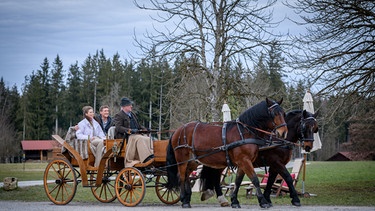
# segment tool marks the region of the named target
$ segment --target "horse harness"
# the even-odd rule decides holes
[[[260,146],[259,151],[269,150],[277,147],[281,147],[289,149],[293,149],[294,146],[301,146],[300,144],[294,143],[287,140],[282,139],[275,137],[273,133],[249,126],[241,122],[237,118],[236,122],[237,128],[241,137],[241,139],[227,145],[227,140],[226,135],[227,127],[229,122],[224,122],[222,125],[222,144],[224,145],[206,150],[205,151],[209,153],[199,156],[195,154],[196,149],[194,147],[194,135],[196,130],[198,126],[201,122],[197,121],[194,129],[192,141],[192,146],[187,144],[186,136],[185,131],[183,139],[185,144],[179,145],[173,150],[180,148],[191,148],[193,156],[191,159],[180,163],[188,162],[200,159],[225,150],[226,156],[226,162],[229,167],[235,167],[231,161],[228,151],[234,148],[247,144],[255,144]],[[261,132],[269,135],[269,140],[258,138],[247,138],[245,139],[239,125],[241,125],[246,129],[251,132],[250,128]],[[317,121],[314,117],[303,118],[301,115],[300,126],[300,135],[299,139],[302,143],[305,141],[313,141],[313,139],[304,137],[304,132],[306,128],[306,122],[310,120]],[[282,125],[275,128],[276,129],[284,125]],[[278,139],[275,141],[271,139]],[[210,124],[215,124],[214,122]],[[178,139],[181,140],[181,137]]]
[[[192,139],[192,143],[191,147],[187,142],[186,137],[185,126],[183,131],[180,136],[179,140],[183,140],[183,143],[179,143],[179,144],[174,150],[181,148],[190,148],[192,151],[192,158],[185,162],[187,162],[200,159],[225,150],[226,157],[226,161],[228,166],[232,167],[234,166],[230,158],[229,154],[229,150],[243,145],[250,144],[255,144],[261,147],[259,149],[260,151],[286,145],[290,145],[289,141],[280,139],[277,141],[272,141],[272,137],[275,135],[271,132],[265,131],[258,128],[251,127],[241,122],[237,119],[235,122],[240,135],[241,139],[229,144],[227,142],[227,129],[228,123],[234,122],[232,121],[228,122],[224,122],[221,127],[222,127],[222,141],[223,145],[221,146],[212,148],[205,150],[199,152],[207,152],[205,155],[197,156],[195,152],[198,150],[194,147],[194,142],[195,138],[194,137],[197,129],[201,122],[197,121],[194,127],[193,135]],[[270,136],[270,140],[259,138],[244,138],[243,132],[241,129],[240,125],[249,132],[254,133],[250,128],[257,130]],[[183,138],[181,136],[183,132]]]

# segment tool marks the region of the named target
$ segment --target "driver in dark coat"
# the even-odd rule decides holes
[[[122,98],[120,104],[122,109],[115,115],[113,119],[115,127],[115,138],[118,139],[123,138],[126,134],[130,134],[127,141],[124,164],[125,164],[125,167],[129,167],[133,166],[138,163],[152,163],[154,157],[152,148],[152,142],[151,138],[145,135],[139,134],[139,130],[147,130],[146,128],[138,123],[137,117],[133,111],[132,113],[133,102],[127,98]]]

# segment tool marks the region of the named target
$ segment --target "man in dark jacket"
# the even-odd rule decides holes
[[[122,138],[126,135],[128,135],[128,141],[126,146],[125,159],[125,167],[130,167],[136,164],[141,162],[146,163],[151,163],[153,160],[153,145],[151,138],[147,136],[143,135],[138,132],[142,130],[148,131],[144,126],[140,125],[135,114],[132,110],[133,102],[126,98],[122,98],[120,104],[122,109],[114,116],[115,134],[116,139]]]
[[[96,121],[100,124],[106,136],[108,133],[108,131],[111,126],[113,126],[112,118],[109,116],[110,110],[109,112],[109,107],[108,105],[104,105],[102,106],[101,106],[99,111],[100,113],[101,114],[97,115],[94,117]]]

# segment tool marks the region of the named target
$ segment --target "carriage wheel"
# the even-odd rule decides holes
[[[168,181],[168,177],[164,175],[160,176],[159,174],[156,178],[155,185],[155,190],[158,197],[163,203],[171,205],[176,203],[179,202],[180,198],[180,192],[179,188],[171,188],[171,189],[166,187],[167,181]]]
[[[115,181],[117,172],[113,171],[105,171],[102,180],[101,185],[98,187],[91,187],[91,190],[95,198],[101,202],[105,203],[109,203],[115,200],[116,198],[115,185]]]
[[[43,180],[44,178],[44,189],[46,193],[48,198],[55,204],[60,205],[64,205],[70,202],[73,198],[76,192],[77,187],[77,183],[75,171],[73,167],[69,161],[63,158],[59,158],[50,162],[47,166],[45,170]]]
[[[145,184],[145,180],[143,175],[138,169],[131,167],[127,167],[120,171],[116,178],[115,185],[116,195],[118,199],[122,204],[126,206],[133,207],[139,204],[143,199],[144,198],[146,189]]]

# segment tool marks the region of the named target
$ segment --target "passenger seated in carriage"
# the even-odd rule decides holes
[[[104,144],[103,140],[105,139],[105,135],[99,123],[94,119],[94,115],[95,115],[92,107],[90,106],[84,106],[82,109],[84,119],[79,122],[78,125],[76,133],[77,139],[84,139],[88,140],[89,139],[91,143],[91,150],[95,157],[95,162],[94,166],[96,167],[99,166],[101,159],[103,155]]]
[[[99,114],[94,116],[94,118],[100,125],[102,129],[106,136],[107,134],[108,136],[108,131],[111,126],[113,126],[113,124],[112,117],[108,114],[110,113],[109,106],[107,105],[102,105],[99,110]]]
[[[125,164],[125,167],[129,167],[133,166],[138,163],[152,162],[153,157],[152,142],[150,137],[143,135],[138,132],[141,130],[149,130],[138,123],[137,117],[132,110],[133,102],[127,98],[122,98],[120,104],[122,109],[114,116],[115,134],[115,138],[118,139],[122,138],[127,135],[129,135],[128,138],[126,148],[124,164]]]

